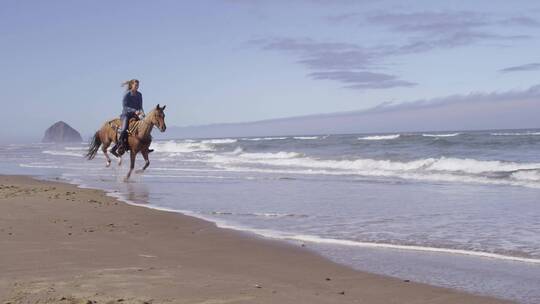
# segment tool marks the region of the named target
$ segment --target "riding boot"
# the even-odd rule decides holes
[[[118,158],[119,157],[121,156],[117,153],[118,147],[119,149],[120,144],[119,140],[117,140],[114,145],[110,151],[110,153],[114,155],[114,156]]]
[[[128,134],[127,129],[126,131],[122,131],[118,141],[119,145],[118,149],[118,153],[120,156],[122,155],[129,149],[128,144]]]

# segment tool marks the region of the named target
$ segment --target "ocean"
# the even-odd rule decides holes
[[[303,245],[333,260],[361,270],[527,303],[540,303],[540,130],[489,130],[473,131],[331,135],[309,135],[270,137],[160,140],[152,142],[151,165],[144,174],[135,174],[129,183],[122,182],[128,168],[128,156],[121,167],[114,164],[108,169],[101,151],[92,162],[83,158],[88,144],[13,144],[0,147],[0,173],[32,175],[42,179],[67,181],[81,186],[101,189],[126,202],[158,209],[180,212],[215,222],[219,226]],[[142,167],[143,159],[139,156],[136,168]]]

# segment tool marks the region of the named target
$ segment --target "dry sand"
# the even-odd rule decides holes
[[[121,203],[97,190],[80,189],[72,185],[34,180],[28,177],[12,176],[0,176],[0,300],[0,304],[9,303],[219,303],[505,303],[495,299],[475,296],[456,291],[353,270],[334,263],[300,246],[264,239],[233,231],[218,228],[212,223],[179,214],[154,210]]]

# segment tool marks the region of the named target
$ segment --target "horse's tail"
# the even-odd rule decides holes
[[[102,142],[99,135],[99,131],[97,131],[94,135],[91,140],[91,143],[89,147],[88,152],[85,157],[89,160],[93,159],[97,153],[98,150],[102,143]]]

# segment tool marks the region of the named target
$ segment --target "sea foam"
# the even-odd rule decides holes
[[[496,136],[535,136],[540,135],[540,132],[503,132],[501,133],[491,133],[491,135]]]
[[[320,138],[317,136],[296,136],[298,137],[293,137],[294,139],[301,140],[315,140]]]
[[[236,143],[237,141],[237,139],[210,139],[206,140],[202,140],[201,143],[206,144],[225,144]]]
[[[209,143],[198,142],[191,140],[177,141],[172,140],[165,142],[153,142],[151,147],[157,152],[172,153],[186,153],[204,151],[215,151],[215,148],[213,144]]]
[[[283,140],[289,138],[287,137],[260,137],[258,138],[242,138],[242,140],[251,141],[259,141],[276,140]]]
[[[427,137],[454,137],[459,135],[462,133],[449,133],[447,134],[422,134],[422,136]]]
[[[65,156],[82,157],[83,155],[83,153],[79,153],[67,151],[46,150],[45,150],[41,153],[58,156]]]
[[[362,140],[387,140],[396,139],[400,137],[400,134],[394,134],[390,135],[378,135],[372,136],[360,137],[357,139]]]
[[[540,163],[524,163],[440,157],[436,158],[426,158],[408,161],[402,161],[367,159],[338,160],[332,159],[320,159],[308,157],[301,153],[280,151],[273,153],[247,153],[239,152],[235,153],[210,155],[206,161],[213,163],[226,170],[234,170],[271,173],[312,174],[351,175],[386,177],[393,177],[431,181],[500,184],[540,187],[540,183],[535,179],[537,173],[523,172],[519,174],[520,170],[536,170],[540,168]]]

